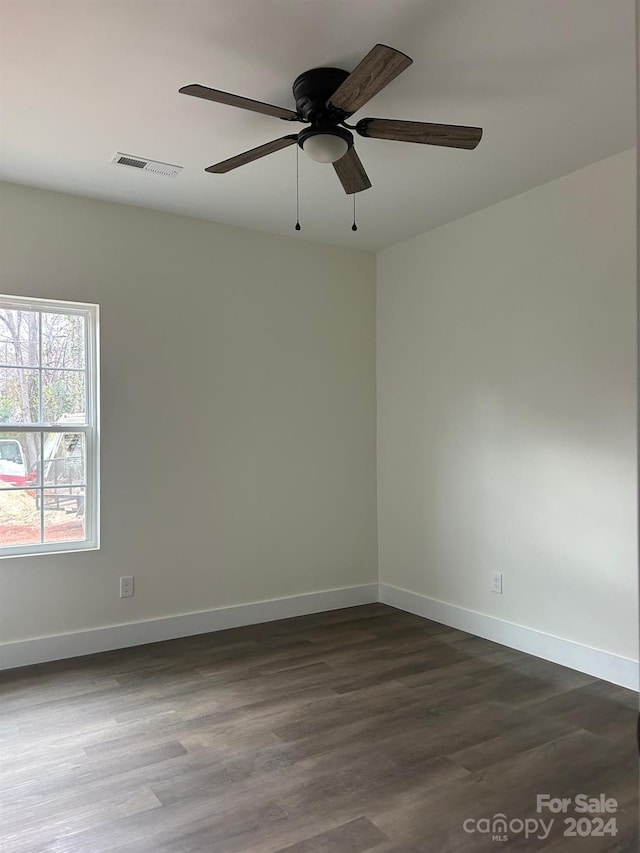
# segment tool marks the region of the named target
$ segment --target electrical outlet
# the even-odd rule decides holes
[[[499,594],[503,594],[503,574],[499,572],[492,572],[492,581],[491,588],[492,592]]]
[[[120,598],[131,597],[134,595],[134,576],[124,576],[120,578]]]

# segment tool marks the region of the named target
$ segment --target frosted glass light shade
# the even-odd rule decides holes
[[[313,160],[320,163],[332,163],[337,161],[343,157],[347,152],[349,146],[347,141],[343,138],[334,134],[326,133],[318,133],[305,140],[303,144],[303,152]]]

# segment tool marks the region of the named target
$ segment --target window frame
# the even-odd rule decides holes
[[[5,433],[83,433],[85,443],[85,475],[84,520],[85,538],[81,540],[45,542],[23,545],[0,545],[0,559],[99,550],[100,546],[100,429],[99,308],[98,304],[31,297],[23,297],[0,294],[0,309],[34,311],[48,314],[57,313],[83,316],[85,320],[84,350],[85,364],[85,423],[51,424],[47,423],[29,424],[0,423],[0,438]],[[42,479],[37,487],[44,497],[45,483]],[[44,523],[44,509],[41,516],[41,525]],[[41,363],[37,370],[46,370]]]

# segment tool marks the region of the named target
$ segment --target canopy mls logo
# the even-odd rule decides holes
[[[524,835],[525,839],[534,838],[538,840],[547,840],[556,822],[556,818],[547,815],[566,815],[559,824],[562,828],[562,835],[566,837],[592,837],[617,836],[616,817],[609,817],[618,810],[618,804],[615,798],[607,797],[604,793],[594,796],[581,793],[571,797],[554,797],[545,793],[536,796],[536,812],[539,817],[508,818],[506,814],[496,813],[492,817],[476,819],[468,817],[462,824],[464,831],[469,834],[489,835],[494,842],[504,842],[517,835]],[[574,815],[567,815],[571,809]]]
[[[505,814],[498,813],[489,818],[482,818],[478,819],[468,818],[463,823],[463,830],[469,834],[476,833],[490,835],[493,841],[507,841],[510,836],[523,834],[526,839],[533,837],[543,841],[548,838],[555,820],[551,818],[546,822],[541,818],[530,818],[522,819],[518,818],[508,819]]]

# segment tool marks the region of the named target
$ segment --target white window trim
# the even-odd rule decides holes
[[[97,304],[4,295],[0,294],[0,300],[6,308],[18,310],[38,310],[47,313],[70,313],[83,315],[87,321],[85,325],[86,424],[0,424],[0,431],[61,433],[72,432],[85,433],[86,475],[84,521],[86,539],[77,541],[55,542],[13,546],[0,546],[0,559],[24,556],[44,556],[54,554],[98,550],[100,546],[100,422],[99,308]]]

